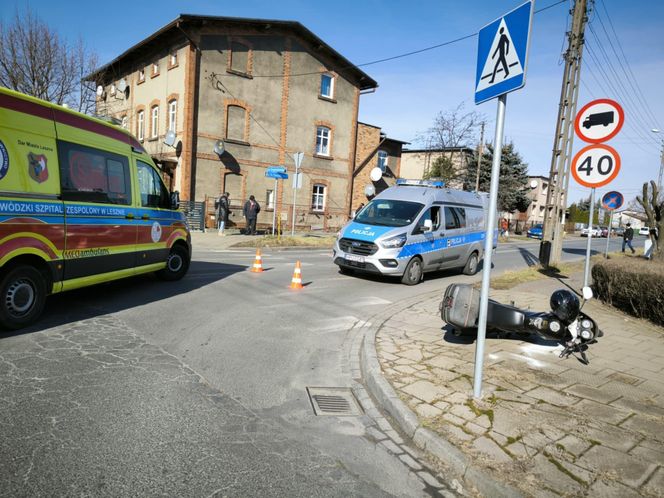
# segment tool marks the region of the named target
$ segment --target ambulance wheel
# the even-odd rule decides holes
[[[26,265],[18,265],[9,271],[0,282],[0,325],[5,328],[15,330],[29,325],[37,320],[41,314],[45,304],[47,292],[47,286],[45,278],[36,268]]]
[[[404,273],[402,277],[401,282],[407,285],[415,285],[419,283],[422,279],[423,275],[422,260],[418,257],[413,257],[410,261],[406,267]]]
[[[463,273],[466,275],[474,275],[477,273],[479,260],[477,252],[473,252],[469,257],[463,269]]]
[[[188,251],[180,245],[176,245],[172,247],[166,262],[166,268],[157,272],[157,276],[163,280],[170,281],[174,281],[179,280],[184,277],[188,270],[190,262]]]

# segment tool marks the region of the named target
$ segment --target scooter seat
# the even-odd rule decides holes
[[[508,331],[517,331],[524,328],[525,315],[524,311],[518,308],[511,306],[502,304],[492,300],[489,300],[487,319],[487,324],[495,328]]]

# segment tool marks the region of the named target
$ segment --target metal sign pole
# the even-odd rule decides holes
[[[612,220],[613,214],[611,210],[609,210],[609,223],[607,235],[607,240],[605,254],[605,258],[609,259],[608,258],[609,246],[610,234],[611,236]]]
[[[592,240],[593,220],[594,215],[595,195],[595,186],[591,190],[590,208],[588,238],[586,252],[586,256],[584,272],[584,281],[583,286],[588,287],[590,268],[591,244]]]
[[[295,166],[295,173],[293,181],[294,185],[293,186],[293,195],[292,218],[292,223],[291,236],[294,236],[295,228],[296,205],[297,193],[298,171],[299,169],[297,163]]]
[[[487,317],[494,234],[496,225],[497,198],[499,182],[506,103],[506,95],[504,94],[499,97],[498,101],[491,176],[489,209],[487,220],[483,260],[483,268],[477,340],[475,353],[474,388],[474,398],[481,398],[483,364]]]
[[[273,192],[273,214],[272,229],[272,233],[273,237],[275,235],[276,215],[276,206],[277,196],[278,180],[279,179],[275,178],[275,186]]]

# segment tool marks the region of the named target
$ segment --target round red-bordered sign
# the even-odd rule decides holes
[[[621,160],[617,151],[608,145],[600,144],[594,144],[586,147],[582,149],[574,156],[571,167],[571,173],[575,180],[581,185],[591,188],[595,188],[605,186],[615,179],[620,170]]]
[[[576,114],[575,121],[575,132],[579,138],[589,143],[601,143],[611,139],[620,131],[624,123],[624,112],[620,104],[610,99],[597,99],[587,104]]]

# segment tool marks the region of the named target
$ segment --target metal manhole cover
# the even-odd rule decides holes
[[[309,397],[316,416],[358,416],[362,414],[362,410],[359,404],[355,398],[350,388],[335,388],[313,387],[306,387]]]

